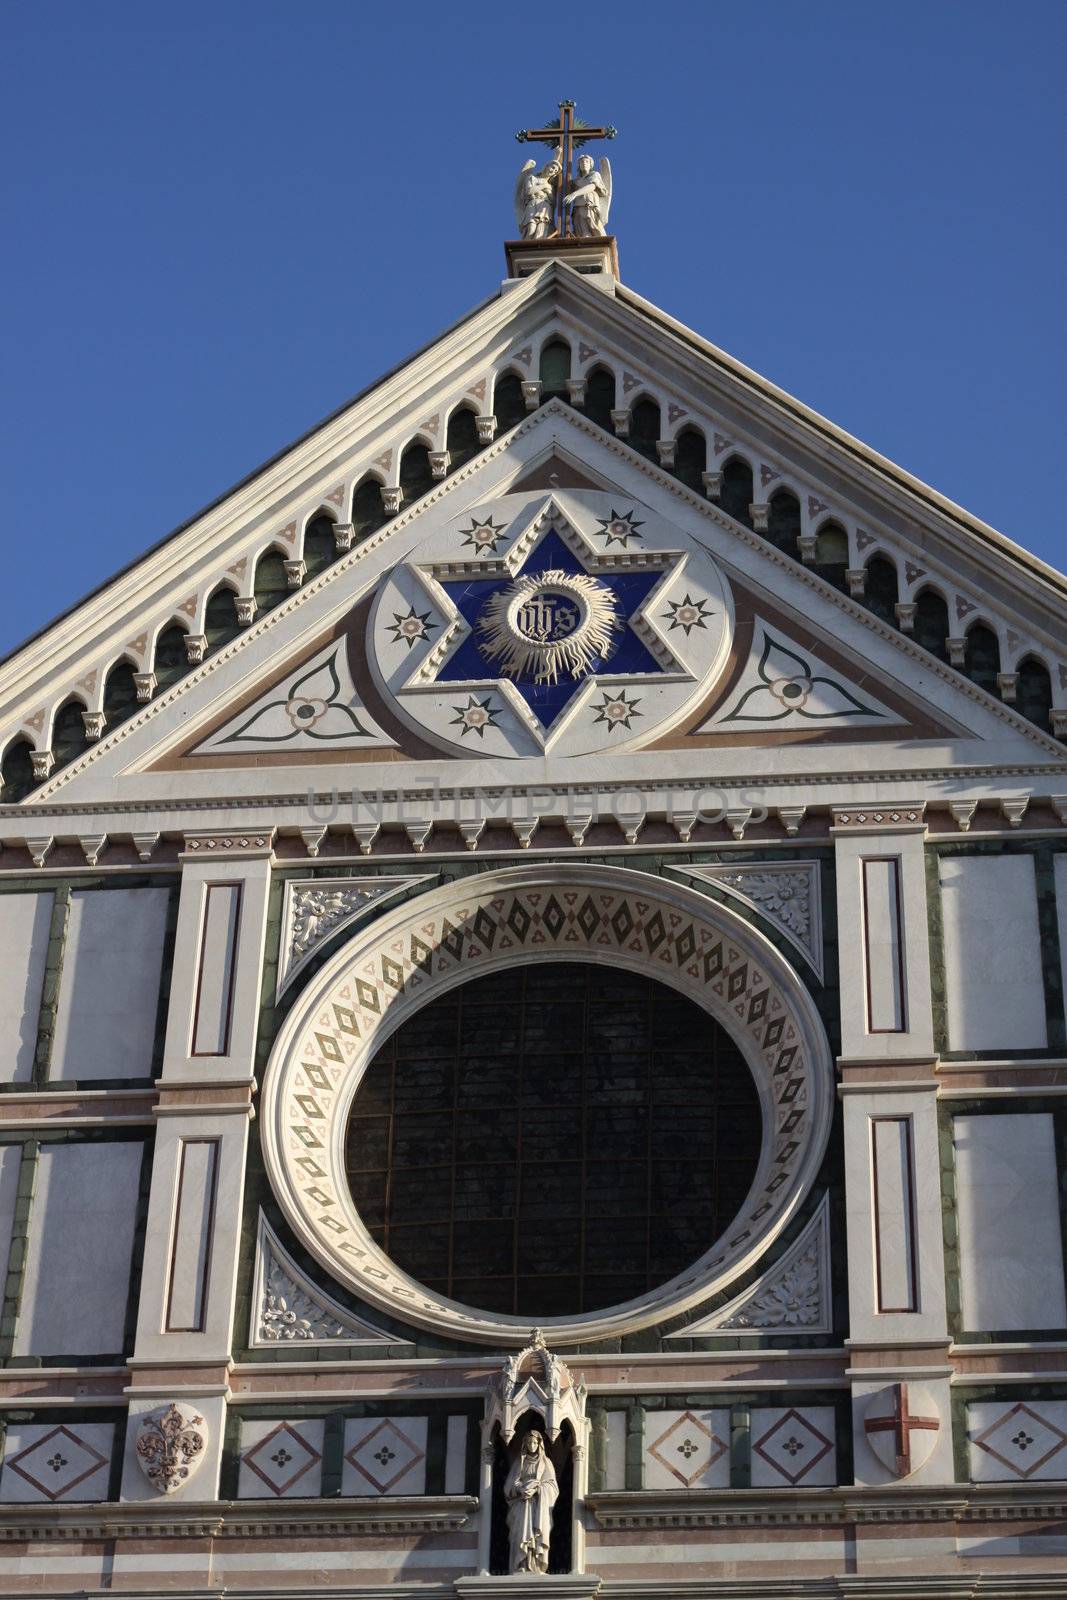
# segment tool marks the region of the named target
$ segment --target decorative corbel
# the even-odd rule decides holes
[[[295,591],[301,587],[306,575],[306,561],[302,558],[286,559],[283,564],[286,576],[287,588]]]

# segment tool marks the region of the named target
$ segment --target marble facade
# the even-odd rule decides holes
[[[530,239],[521,278],[5,662],[0,672],[3,747],[32,744],[35,786],[0,803],[0,1589],[12,1594],[148,1593],[500,1595],[501,1469],[520,1411],[543,1421],[561,1485],[553,1566],[525,1586],[570,1596],[990,1594],[1067,1595],[1067,1301],[1065,1297],[1067,760],[1059,740],[912,637],[915,597],[933,582],[959,629],[987,617],[1008,680],[1033,652],[1053,675],[1052,730],[1067,720],[1064,580],[624,288],[605,249],[587,260]],[[380,1220],[359,1211],[346,1177],[348,1115],[380,1049],[476,979],[500,982],[552,960],[671,990],[695,1006],[694,1037],[727,1039],[754,1083],[760,1120],[743,1204],[677,1275],[618,1302],[532,1314],[459,1301],[394,1261]],[[863,604],[864,565],[879,552],[898,563],[901,596],[892,622]],[[72,693],[95,731],[73,760],[55,764],[51,728]],[[128,716],[102,724],[106,675],[120,659],[136,670],[140,697]],[[829,517],[848,545],[848,576],[836,584],[807,557]],[[154,642],[175,621],[187,632],[188,671],[158,687]],[[795,555],[768,538],[770,501],[784,487],[801,507]],[[283,556],[289,586],[271,607],[254,601],[256,563]],[[237,596],[235,631],[210,643],[207,604],[222,582]],[[457,407],[476,418],[478,450],[453,467],[446,440]],[[567,389],[542,393],[540,356],[555,340],[570,351]],[[429,454],[426,484],[405,499],[400,464],[413,444]],[[643,401],[658,407],[661,436],[642,447],[629,425]],[[601,372],[615,382],[611,423],[587,401]],[[687,428],[705,440],[705,468],[682,476]],[[751,473],[751,503],[728,499],[732,462]],[[332,532],[332,561],[308,563],[314,525]],[[484,1055],[501,1049],[515,1000],[505,999]],[[376,522],[356,524],[370,482]],[[499,404],[510,380],[522,411]]]

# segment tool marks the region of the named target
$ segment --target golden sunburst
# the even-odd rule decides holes
[[[532,678],[536,683],[555,684],[564,672],[575,678],[583,676],[610,649],[618,623],[614,597],[610,589],[591,575],[553,570],[524,576],[491,597],[478,624],[487,658],[495,662],[503,675],[514,678]]]

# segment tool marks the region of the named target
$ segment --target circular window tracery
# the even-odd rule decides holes
[[[730,1223],[745,1199],[760,1157],[760,1103],[745,1057],[726,1031],[688,997],[652,978],[585,962],[553,962],[506,969],[465,983],[416,1012],[379,1049],[361,1081],[350,1112],[346,1158],[351,1195],[367,1229],[391,1260],[430,1290],[488,1311],[519,1315],[539,1325],[545,1318],[601,1310],[657,1288],[690,1266]]]
[[[533,962],[589,961],[659,980],[686,995],[727,1030],[747,1062],[761,1107],[761,1146],[753,1180],[736,1217],[719,1239],[681,1274],[618,1305],[543,1319],[546,1332],[557,1338],[597,1338],[639,1329],[697,1305],[743,1274],[787,1225],[814,1180],[828,1138],[834,1081],[829,1046],[813,1002],[793,969],[768,941],[735,913],[690,888],[624,868],[546,863],[460,879],[407,903],[355,935],[319,974],[291,1011],[274,1046],[263,1087],[264,1149],[268,1172],[280,1204],[302,1242],[330,1272],[364,1299],[415,1325],[490,1344],[524,1342],[530,1319],[467,1304],[434,1290],[395,1264],[372,1235],[350,1192],[346,1169],[347,1124],[358,1086],[381,1044],[426,1003],[477,976]]]

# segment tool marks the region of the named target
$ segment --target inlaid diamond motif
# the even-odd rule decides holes
[[[321,1461],[321,1452],[317,1447],[318,1440],[314,1440],[292,1424],[280,1422],[263,1435],[242,1457],[242,1469],[248,1469],[270,1494],[280,1497],[290,1493],[300,1483],[299,1493],[310,1497],[319,1493],[319,1475],[314,1470]],[[249,1483],[250,1494],[254,1490]]]
[[[752,1478],[753,1486],[796,1485],[804,1481],[814,1484],[834,1483],[833,1466],[832,1409],[820,1407],[802,1413],[793,1408],[782,1411],[758,1410],[753,1413],[753,1469]]]
[[[346,1426],[345,1474],[341,1493],[358,1494],[423,1493],[425,1484],[425,1456],[426,1418],[381,1419],[351,1419]]]
[[[109,1457],[98,1445],[109,1445],[113,1430],[109,1425],[87,1425],[84,1434],[62,1425],[54,1427],[32,1426],[9,1432],[3,1474],[3,1499],[11,1501],[45,1500],[53,1502],[68,1498],[81,1501],[107,1498]]]
[[[709,1471],[726,1456],[728,1446],[716,1432],[711,1421],[712,1413],[704,1413],[702,1417],[689,1410],[679,1413],[665,1413],[672,1420],[647,1445],[646,1472],[646,1487],[693,1487],[699,1483],[701,1487],[710,1486]],[[651,1430],[657,1420],[651,1413],[647,1420]]]
[[[984,1421],[987,1408],[971,1407],[972,1430],[971,1439],[973,1447],[1001,1465],[1011,1477],[1025,1480],[1034,1476],[1061,1477],[1067,1474],[1067,1432],[1048,1412],[1043,1416],[1027,1404],[1020,1402],[1006,1410],[978,1432],[973,1432],[973,1423]],[[1054,1408],[1061,1414],[1067,1409],[1061,1405]],[[1049,1472],[1041,1471],[1048,1465]]]

